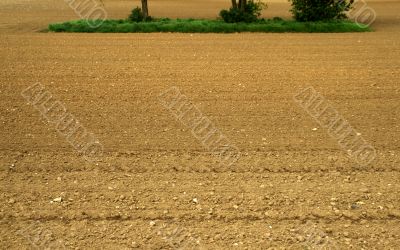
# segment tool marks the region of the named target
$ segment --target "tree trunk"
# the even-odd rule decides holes
[[[244,11],[247,4],[247,0],[239,0],[239,4],[238,8],[243,11]]]
[[[240,8],[243,12],[244,11],[247,4],[247,0],[240,0],[241,5],[240,3]]]
[[[232,8],[235,9],[237,9],[238,5],[237,7],[237,2],[236,1],[238,0],[231,0],[232,4]]]
[[[148,9],[147,0],[141,0],[142,7],[142,11],[144,18],[144,20],[146,20],[148,16]]]

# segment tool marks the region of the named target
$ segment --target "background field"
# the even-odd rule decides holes
[[[34,0],[1,0],[0,5],[0,185],[0,248],[32,248],[29,239],[36,237],[34,243],[49,242],[28,228],[32,225],[52,234],[52,239],[61,239],[67,248],[165,248],[174,243],[176,247],[210,249],[220,247],[257,248],[282,247],[300,249],[309,239],[303,225],[309,220],[317,226],[313,231],[328,235],[340,247],[394,249],[400,245],[400,156],[400,106],[400,3],[396,1],[369,1],[369,6],[376,10],[378,18],[372,26],[377,32],[350,34],[71,34],[38,33],[51,22],[79,19],[64,1]],[[311,86],[323,94],[350,123],[378,152],[378,161],[367,167],[360,167],[345,155],[333,139],[321,128],[304,111],[294,103],[292,96],[306,86]],[[22,98],[20,91],[39,81],[66,106],[88,130],[94,133],[106,149],[104,157],[97,165],[85,162],[50,124],[46,124],[37,111]],[[157,96],[171,86],[177,86],[244,154],[233,168],[219,168],[215,160],[179,121],[159,103]],[[229,1],[161,1],[149,1],[152,16],[215,18],[220,9],[229,5]],[[111,18],[125,18],[135,1],[103,1]],[[264,15],[289,17],[287,2],[272,2]],[[63,197],[63,202],[50,203],[55,197]],[[26,228],[22,235],[16,232]]]

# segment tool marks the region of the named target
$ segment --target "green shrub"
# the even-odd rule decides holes
[[[236,7],[236,8],[232,7],[228,10],[221,10],[220,15],[220,16],[225,22],[230,23],[245,22],[247,23],[256,22],[260,16],[262,11],[266,6],[266,4],[260,1],[249,0],[246,5],[243,11],[242,9]]]
[[[130,15],[129,15],[128,19],[133,22],[139,22],[143,21],[144,18],[141,8],[137,7],[132,10]]]
[[[145,19],[142,11],[141,8],[137,7],[132,10],[130,16],[129,14],[128,20],[129,20],[133,22],[152,21],[152,17],[149,16]]]
[[[220,12],[220,16],[224,21],[228,23],[245,22],[249,23],[257,20],[257,17],[245,12],[238,9],[231,8],[228,10],[223,10]]]
[[[295,20],[303,22],[308,22],[323,21],[339,19],[345,19],[346,17],[345,11],[350,10],[354,0],[346,1],[348,0],[288,0],[292,2],[292,7],[291,11]]]

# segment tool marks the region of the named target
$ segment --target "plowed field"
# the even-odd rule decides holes
[[[1,0],[0,9],[0,249],[60,248],[85,249],[229,249],[265,249],[269,248],[314,249],[397,249],[400,245],[400,1],[369,1],[368,5],[376,11],[377,19],[372,26],[375,32],[347,34],[67,34],[41,32],[50,22],[79,19],[66,2],[53,0]],[[369,165],[360,165],[342,149],[334,138],[294,101],[293,96],[309,85],[322,95],[376,151],[376,159]],[[87,161],[41,113],[21,95],[21,91],[38,82],[75,117],[86,130],[92,133],[103,147],[103,154],[94,161]],[[240,152],[240,158],[232,165],[218,164],[219,159],[192,134],[190,129],[161,104],[159,95],[172,87],[177,88]],[[153,16],[215,18],[220,9],[229,6],[230,1],[150,1],[149,6]],[[104,7],[110,18],[125,18],[136,1],[104,0]],[[274,1],[263,15],[289,17],[289,3]]]

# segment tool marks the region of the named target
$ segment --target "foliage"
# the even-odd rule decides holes
[[[346,16],[345,12],[350,10],[355,0],[346,1],[348,0],[288,0],[292,2],[292,7],[291,11],[295,20],[303,22],[310,22],[331,20],[340,19],[346,19]]]
[[[128,20],[134,22],[151,21],[152,18],[149,16],[146,18],[144,18],[144,15],[141,9],[142,8],[137,7],[132,10],[130,16],[129,14]]]
[[[248,1],[243,10],[240,8],[231,7],[229,10],[221,10],[220,15],[220,16],[225,22],[230,23],[245,22],[247,23],[256,22],[260,16],[263,9],[266,8],[266,4],[262,2],[259,0],[257,1],[251,0],[249,1]]]
[[[143,15],[141,8],[137,7],[132,10],[130,15],[129,15],[128,19],[133,22],[139,22],[143,21],[144,16]]]
[[[268,20],[262,19],[252,23],[227,23],[221,20],[175,19],[155,19],[148,22],[132,22],[128,20],[93,20],[94,24],[99,23],[98,27],[90,26],[86,20],[81,20],[52,24],[49,25],[49,30],[56,32],[70,32],[125,33],[173,32],[186,33],[225,33],[248,32],[275,32],[279,33],[286,32],[316,32],[320,33],[331,32],[360,32],[371,31],[367,26],[361,26],[350,21],[341,20],[325,22],[302,22],[282,20]]]

